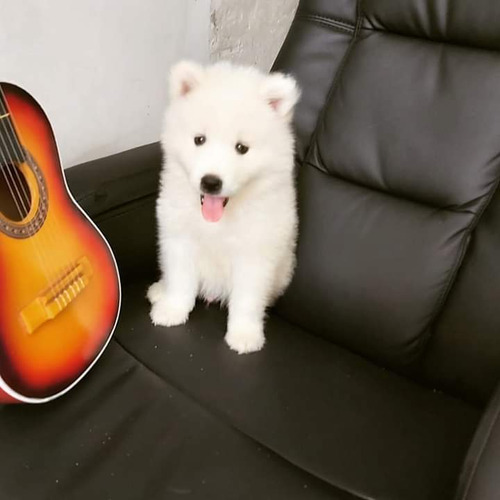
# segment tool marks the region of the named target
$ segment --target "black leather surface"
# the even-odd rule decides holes
[[[470,246],[459,274],[430,340],[427,356],[423,360],[425,373],[428,379],[449,391],[466,396],[469,400],[484,401],[489,397],[498,381],[498,372],[500,365],[499,333],[500,329],[500,315],[498,307],[500,294],[500,261],[498,257],[500,246],[500,197],[498,191],[485,212],[477,228],[471,236]]]
[[[305,13],[320,17],[327,21],[335,20],[335,21],[354,24],[356,20],[356,16],[357,4],[356,0],[309,0],[299,2],[299,14]]]
[[[0,406],[0,499],[5,500],[147,500],[161,500],[187,497],[202,500],[238,499],[251,500],[258,498],[352,500],[351,495],[346,495],[294,466],[254,440],[217,418],[189,397],[139,363],[113,340],[104,356],[88,378],[66,397],[50,404],[39,406]]]
[[[267,322],[268,341],[264,350],[255,356],[234,356],[224,343],[226,312],[200,304],[185,326],[168,329],[152,327],[147,315],[149,307],[144,296],[147,283],[138,283],[126,290],[123,317],[116,341],[162,378],[203,405],[224,422],[251,437],[291,463],[337,488],[353,494],[355,498],[377,498],[389,500],[451,499],[460,466],[477,422],[478,410],[441,393],[430,391],[380,368],[274,316],[270,316]]]
[[[113,249],[123,282],[154,273],[157,267],[156,224],[154,211],[162,162],[160,143],[154,143],[101,159],[88,162],[77,167],[67,170],[67,181],[77,201],[88,214],[96,220]]]
[[[292,286],[279,307],[281,315],[371,359],[477,403],[486,402],[500,377],[498,290],[495,255],[500,205],[496,202],[500,163],[499,95],[500,59],[497,50],[498,3],[484,0],[480,7],[470,2],[399,0],[335,2],[302,1],[297,19],[279,57],[277,68],[294,72],[307,83],[303,105],[307,110],[298,112],[297,127],[308,154],[299,176],[299,190],[301,219],[298,268]],[[308,48],[328,32],[338,51],[331,51],[330,63],[316,64],[316,84],[303,58],[295,59],[297,34]],[[329,56],[317,50],[312,52],[311,64]],[[313,103],[326,102],[321,112]],[[315,130],[308,124],[318,117]]]
[[[299,83],[302,93],[300,100],[296,107],[295,121],[297,157],[302,160],[309,145],[311,136],[315,128],[318,117],[325,103],[332,81],[341,62],[348,48],[354,27],[349,24],[331,25],[323,19],[319,19],[313,14],[300,12],[291,29],[291,35],[287,38],[274,66],[275,71],[283,70],[293,74]]]
[[[422,0],[363,0],[364,26],[371,28],[399,33],[406,36],[415,37],[451,44],[468,46],[496,50],[500,49],[500,5],[497,1],[485,0],[436,0],[432,1]]]
[[[302,169],[300,176],[301,193],[300,198],[301,234],[298,253],[298,265],[293,283],[280,308],[284,316],[305,327],[377,360],[394,364],[408,364],[420,353],[422,336],[435,314],[436,308],[456,266],[457,252],[462,250],[461,237],[464,230],[456,230],[464,216],[458,213],[440,214],[433,208],[364,188],[313,169]],[[318,212],[322,213],[321,218],[315,219]]]
[[[224,313],[200,306],[187,326],[170,330],[153,328],[148,319],[143,282],[125,288],[123,315],[114,341],[89,377],[66,397],[43,406],[7,406],[0,408],[0,498],[20,500],[38,498],[43,500],[124,499],[169,499],[184,495],[201,499],[318,499],[353,500],[363,498],[406,499],[449,499],[461,460],[477,421],[478,411],[440,393],[433,394],[274,317],[268,321],[269,343],[262,356],[235,356],[221,342],[225,325]]]
[[[102,216],[123,206],[129,207],[134,203],[139,202],[149,197],[156,196],[158,189],[158,178],[161,166],[162,156],[161,148],[159,143],[153,143],[100,159],[88,162],[66,171],[69,185],[82,208],[92,217]]]
[[[456,500],[495,500],[499,498],[500,458],[500,389],[498,389],[487,409],[478,428],[464,465],[460,480],[460,485],[457,492]]]

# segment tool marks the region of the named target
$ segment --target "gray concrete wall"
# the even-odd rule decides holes
[[[288,30],[299,0],[211,0],[211,24],[210,57],[213,62],[220,60],[230,60],[237,63],[253,65],[265,70],[270,68],[280,48]]]

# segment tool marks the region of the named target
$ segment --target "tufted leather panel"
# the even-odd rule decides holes
[[[485,0],[363,0],[362,14],[363,18],[363,25],[370,28],[398,33],[409,36],[453,44],[496,50],[500,50],[500,3],[493,1]]]
[[[299,173],[301,226],[297,270],[293,284],[278,309],[283,316],[380,363],[396,367],[421,379],[475,401],[486,401],[500,375],[497,327],[500,317],[493,305],[497,278],[489,278],[494,252],[494,202],[500,175],[500,51],[499,39],[500,9],[495,2],[483,2],[483,9],[464,1],[438,2],[384,0],[357,2],[301,2],[300,14],[307,13],[309,22],[337,32],[345,26],[349,44],[342,38],[343,59],[324,71],[316,79],[329,78],[329,87],[313,133],[308,130],[308,151]],[[282,68],[297,73],[300,80],[304,68],[293,60]],[[286,43],[278,61],[286,61],[290,49]],[[302,113],[298,114],[299,133],[305,129]],[[310,99],[306,89],[306,105],[311,113]],[[484,295],[490,306],[477,299]],[[447,349],[459,359],[447,356]]]

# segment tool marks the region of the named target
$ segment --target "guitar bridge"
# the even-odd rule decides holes
[[[32,334],[42,325],[46,322],[57,317],[62,312],[83,292],[90,282],[92,275],[92,269],[89,260],[85,257],[83,257],[72,265],[63,276],[49,286],[27,306],[21,311],[20,316],[23,323],[28,333]]]

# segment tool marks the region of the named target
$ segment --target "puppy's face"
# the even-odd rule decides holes
[[[202,214],[207,221],[216,222],[223,216],[225,206],[243,189],[250,183],[290,166],[289,158],[293,148],[293,141],[289,125],[293,109],[299,95],[295,81],[290,77],[279,74],[264,75],[253,69],[220,64],[207,68],[192,63],[182,62],[173,68],[171,76],[171,102],[166,118],[166,124],[163,139],[167,157],[181,166],[187,175],[194,190],[199,194]]]

